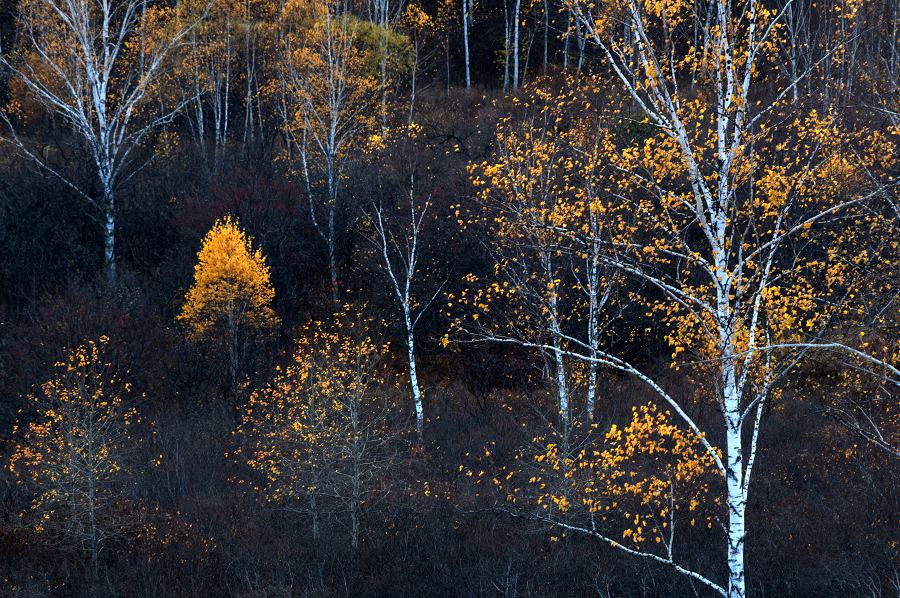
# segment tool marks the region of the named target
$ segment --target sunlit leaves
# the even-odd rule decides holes
[[[178,319],[186,324],[195,335],[201,336],[210,332],[218,326],[229,327],[248,326],[258,329],[266,329],[277,325],[278,319],[271,307],[275,292],[270,282],[269,269],[260,250],[252,247],[251,240],[229,216],[217,222],[204,238],[194,273],[194,282],[185,297],[185,301]]]
[[[19,482],[35,490],[31,506],[34,529],[58,540],[95,553],[104,540],[122,529],[127,524],[116,519],[114,505],[119,498],[116,487],[123,472],[123,455],[128,450],[129,429],[138,419],[137,410],[127,403],[131,385],[120,379],[110,361],[109,340],[101,336],[98,341],[89,341],[68,353],[64,359],[53,366],[52,375],[29,399],[35,417],[14,428],[15,447],[8,466]]]
[[[492,460],[490,451],[486,450],[478,466],[460,466],[460,473],[474,480],[474,484],[491,486],[516,509],[535,512],[538,518],[592,528],[598,526],[604,534],[636,547],[646,544],[672,544],[675,526],[709,526],[719,514],[714,485],[722,483],[712,457],[698,435],[677,425],[669,412],[648,404],[632,409],[630,421],[623,427],[614,424],[603,434],[593,426],[566,453],[556,435],[534,437],[530,445],[518,452],[512,462],[494,469],[488,477],[485,472],[485,463]]]
[[[271,383],[250,395],[237,433],[246,443],[239,458],[258,474],[253,484],[266,500],[276,502],[296,502],[321,489],[330,476],[338,474],[359,442],[374,442],[385,433],[384,422],[372,416],[382,410],[375,390],[384,383],[383,360],[389,348],[375,342],[370,335],[371,321],[351,315],[349,306],[326,322],[311,322],[300,331],[291,360],[283,367],[278,368]]]

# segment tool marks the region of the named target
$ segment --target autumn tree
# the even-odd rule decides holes
[[[361,41],[362,25],[345,4],[329,0],[305,5],[294,3],[286,4],[280,16],[281,36],[281,55],[278,74],[278,88],[290,156],[298,158],[297,172],[305,184],[309,214],[315,229],[326,245],[330,281],[333,301],[337,304],[339,297],[339,279],[336,253],[341,215],[345,198],[343,192],[347,165],[355,152],[364,149],[375,126],[379,95],[378,80],[369,62],[370,54]]]
[[[173,72],[176,85],[186,82],[191,91],[191,99],[185,113],[188,117],[205,166],[212,172],[217,172],[226,143],[229,139],[234,110],[234,87],[238,85],[237,79],[241,45],[239,29],[249,27],[239,3],[219,0],[209,4],[206,17],[190,32],[178,55],[179,61]],[[208,7],[188,4],[184,10],[204,10]],[[213,146],[211,153],[207,145],[211,138]]]
[[[280,34],[284,29],[279,17],[282,8],[281,4],[265,0],[193,0],[182,4],[181,19],[188,19],[198,11],[205,11],[205,18],[190,32],[174,57],[174,67],[163,88],[173,94],[182,93],[188,96],[183,122],[196,142],[204,165],[211,175],[220,174],[228,149],[234,150],[234,156],[259,148],[273,132],[267,128],[272,125],[279,126],[279,103],[271,82],[278,71]]]
[[[860,270],[896,262],[896,247],[867,245],[871,229],[891,230],[890,198],[896,147],[879,126],[847,128],[834,112],[793,112],[785,106],[795,82],[784,83],[771,68],[782,15],[753,0],[738,3],[710,2],[708,19],[697,20],[691,2],[572,3],[578,18],[631,103],[638,109],[647,132],[600,144],[601,151],[621,177],[618,196],[632,217],[602,231],[602,263],[641,286],[634,297],[663,327],[672,350],[671,365],[694,382],[694,393],[683,397],[659,377],[619,354],[603,349],[591,355],[583,341],[548,323],[548,341],[522,343],[623,372],[642,382],[703,447],[723,481],[716,498],[723,508],[726,581],[719,582],[650,547],[629,552],[669,565],[721,595],[733,598],[746,596],[744,549],[747,538],[747,503],[766,405],[781,400],[784,386],[808,356],[832,351],[896,387],[900,377],[894,352],[865,343],[865,333],[853,340],[838,323],[856,313],[872,313],[866,306],[875,289],[866,289]],[[560,219],[544,223],[542,229],[585,240],[597,237]],[[717,426],[692,416],[687,407],[698,400],[717,410]],[[521,185],[526,189],[540,184],[542,170],[524,171]],[[685,31],[697,26],[702,44],[683,44]],[[695,73],[697,86],[687,95],[682,86]],[[580,527],[584,534],[609,540],[591,527]],[[870,322],[893,317],[880,312]]]
[[[277,327],[279,320],[271,306],[275,293],[270,281],[269,268],[261,251],[253,248],[251,239],[230,216],[217,221],[204,238],[194,271],[194,282],[185,295],[185,302],[177,319],[187,326],[192,336],[197,339],[215,339],[222,334],[227,355],[232,393],[236,392],[245,358],[248,343],[254,335]]]
[[[453,325],[462,340],[525,344],[548,355],[556,388],[558,419],[565,451],[572,422],[573,376],[568,337],[577,337],[580,344],[596,354],[602,343],[602,330],[610,323],[603,308],[611,300],[611,276],[600,259],[599,242],[586,242],[563,233],[570,226],[599,233],[616,211],[606,209],[610,202],[605,190],[610,180],[604,177],[596,124],[586,120],[571,124],[567,112],[575,106],[578,93],[535,89],[522,102],[520,119],[505,118],[497,128],[495,154],[488,160],[469,166],[480,205],[474,214],[466,215],[492,234],[490,262],[494,270],[479,277],[472,273],[463,292],[450,298],[466,314]],[[588,419],[593,419],[597,382],[597,367],[587,364],[585,408]]]
[[[335,513],[348,518],[352,548],[358,548],[363,510],[369,501],[384,489],[383,472],[392,459],[386,418],[389,404],[380,393],[384,380],[383,361],[389,349],[373,340],[369,321],[348,305],[329,322],[311,322],[301,332],[292,358],[285,367],[276,369],[275,379],[268,385],[250,395],[238,434],[246,442],[237,456],[259,475],[251,485],[268,502],[311,515],[313,537],[318,540],[322,515]]]
[[[565,209],[562,193],[565,188],[565,158],[559,143],[548,123],[535,122],[534,133],[505,130],[498,134],[499,160],[496,165],[483,164],[480,170],[490,179],[473,176],[485,209],[485,224],[496,229],[493,260],[496,279],[477,286],[468,294],[464,293],[460,299],[474,308],[471,318],[475,338],[542,338],[547,342],[557,399],[557,417],[567,445],[571,421],[570,384],[560,331],[563,324],[564,312],[561,281],[566,265],[557,242],[558,238],[552,229],[553,223]],[[485,326],[479,322],[490,322],[484,332],[478,331]]]
[[[189,19],[182,19],[179,10],[163,4],[131,0],[72,2],[52,0],[33,0],[19,4],[17,44],[13,52],[0,52],[0,66],[12,77],[14,94],[0,115],[8,126],[8,141],[24,156],[58,178],[95,208],[104,238],[104,268],[109,284],[115,283],[115,256],[117,188],[133,174],[140,163],[140,148],[160,126],[170,122],[187,100],[179,97],[163,105],[154,94],[162,76],[170,68],[173,51],[182,44],[205,13],[202,8]],[[44,145],[42,149],[34,148],[27,137],[18,133],[32,112],[34,106],[65,124],[87,156],[93,175],[84,181],[80,172],[68,172],[67,165]]]
[[[415,2],[406,3],[400,22],[400,26],[410,43],[409,77],[410,89],[409,113],[406,125],[413,125],[420,72],[434,54],[434,50],[426,51],[436,32],[437,25],[434,18]]]
[[[393,81],[392,76],[395,69],[388,67],[399,57],[395,56],[394,29],[402,15],[404,6],[402,2],[392,2],[388,0],[369,0],[366,5],[368,20],[373,26],[369,29],[374,35],[373,46],[376,51],[378,76],[380,91],[380,112],[379,117],[382,137],[387,134],[389,115],[389,97]]]
[[[54,364],[53,376],[28,398],[34,417],[26,423],[17,424],[13,431],[15,446],[8,466],[20,482],[34,491],[31,509],[35,531],[53,541],[89,554],[93,578],[97,578],[100,557],[110,540],[117,537],[132,524],[116,505],[120,501],[126,454],[130,445],[129,429],[137,420],[137,411],[127,403],[131,385],[119,378],[109,356],[108,338],[100,337],[98,341],[89,341],[71,351],[64,360]]]
[[[415,412],[417,436],[421,441],[424,431],[424,416],[423,395],[419,380],[416,362],[416,329],[421,319],[443,288],[443,284],[439,282],[428,283],[422,257],[426,245],[431,203],[430,198],[417,196],[421,192],[418,186],[419,167],[413,150],[408,167],[409,179],[405,189],[393,191],[396,195],[371,206],[368,213],[369,239],[374,245],[380,267],[386,279],[402,320],[411,393]],[[421,129],[413,124],[397,143],[412,148]]]

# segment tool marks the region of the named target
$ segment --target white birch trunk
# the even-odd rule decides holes
[[[415,343],[413,325],[410,315],[408,304],[404,304],[404,317],[407,333],[406,337],[408,365],[411,389],[416,418],[416,427],[417,435],[420,441],[423,439],[424,429],[424,414],[421,390],[420,390],[417,372],[415,356]]]
[[[503,83],[503,89],[504,93],[508,90],[510,78],[510,62],[511,40],[511,24],[509,16],[508,4],[507,0],[504,0],[503,4],[504,24],[504,60]]]
[[[115,259],[115,199],[111,186],[104,185],[104,194],[106,198],[104,202],[104,221],[103,225],[104,239],[104,269],[108,285],[111,287],[115,286],[117,277]]]
[[[463,33],[464,55],[465,76],[466,86],[467,90],[471,88],[470,65],[469,42],[469,19],[468,0],[461,0],[462,4],[462,17]]]
[[[519,55],[520,51],[519,47],[520,29],[519,19],[520,21],[521,0],[515,0],[513,20],[513,65],[512,74],[513,80],[512,85],[513,91],[518,90],[519,86]]]
[[[719,298],[717,307],[722,357],[721,361],[722,373],[722,411],[724,416],[726,453],[725,478],[727,493],[726,499],[728,512],[727,539],[728,598],[745,598],[744,554],[745,532],[745,512],[746,506],[742,430],[742,412],[741,389],[738,388],[735,362],[737,358],[731,322],[732,307],[728,300],[727,290],[720,285]],[[724,267],[724,263],[720,263],[718,267]]]
[[[549,55],[549,4],[548,0],[544,0],[543,5],[544,28],[543,35],[543,59],[542,72],[545,77],[547,74]]]
[[[564,454],[568,452],[571,420],[569,398],[565,369],[564,350],[562,343],[563,334],[559,323],[557,282],[554,277],[553,258],[549,253],[545,253],[542,257],[546,280],[550,293],[547,306],[548,310],[550,329],[552,337],[553,356],[557,389],[558,413],[562,434],[562,446]]]
[[[107,282],[113,286],[116,280],[115,251],[116,186],[126,176],[131,152],[142,144],[149,133],[171,120],[178,111],[192,100],[189,96],[155,113],[138,123],[138,116],[150,90],[167,66],[166,58],[193,30],[200,18],[181,24],[150,47],[141,31],[146,24],[146,4],[141,0],[124,0],[120,3],[57,2],[53,0],[41,0],[47,10],[43,21],[33,20],[22,31],[23,52],[32,52],[41,65],[21,65],[14,56],[0,53],[0,63],[49,114],[59,116],[84,143],[90,154],[96,182],[100,185],[100,197],[77,182],[80,177],[68,175],[31,149],[19,138],[7,113],[0,111],[0,117],[10,129],[16,149],[62,181],[90,203],[99,213],[103,239],[103,265]],[[71,48],[71,60],[58,61],[44,49],[54,42]],[[139,60],[124,58],[132,42]]]

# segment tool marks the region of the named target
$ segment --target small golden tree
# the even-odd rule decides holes
[[[126,406],[123,397],[130,392],[130,385],[120,380],[111,364],[104,356],[108,342],[107,337],[100,337],[99,342],[89,341],[70,352],[66,359],[54,365],[54,376],[29,398],[35,413],[35,419],[21,429],[17,423],[12,432],[17,441],[8,467],[21,483],[35,490],[31,505],[34,529],[52,540],[87,552],[90,556],[93,574],[96,579],[99,556],[106,542],[121,533],[127,525],[127,519],[117,516],[118,485],[123,467],[122,457],[128,438],[128,427],[137,420],[136,409]]]
[[[255,488],[267,501],[311,515],[313,536],[319,537],[319,519],[324,512],[339,512],[348,517],[353,549],[358,546],[362,508],[384,485],[380,473],[390,461],[387,449],[386,402],[374,390],[384,384],[382,367],[388,348],[372,340],[369,322],[344,307],[331,322],[314,322],[305,327],[300,336],[291,362],[284,369],[278,368],[274,381],[267,387],[251,394],[238,434],[247,440],[246,448],[237,454],[261,477]]]
[[[215,223],[204,239],[195,268],[194,283],[188,291],[178,320],[188,325],[194,339],[215,338],[219,332],[224,332],[229,362],[229,369],[232,392],[236,391],[247,343],[252,333],[269,330],[277,326],[279,321],[271,306],[275,293],[270,281],[269,269],[260,250],[253,249],[251,239],[229,216]]]

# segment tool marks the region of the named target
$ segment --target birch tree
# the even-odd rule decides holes
[[[471,89],[470,59],[469,32],[473,24],[474,0],[461,0],[462,21],[463,33],[464,61],[466,89]]]
[[[518,90],[519,86],[519,81],[520,69],[519,65],[520,55],[520,32],[521,10],[521,0],[514,0],[514,7],[512,13],[512,50],[512,86],[513,90]]]
[[[556,134],[553,113],[548,110],[534,113],[523,127],[515,127],[507,122],[499,126],[496,139],[498,150],[495,159],[470,167],[480,203],[480,212],[471,216],[493,234],[489,249],[493,272],[482,281],[472,274],[464,291],[450,301],[471,307],[472,313],[468,320],[460,322],[460,329],[474,340],[527,339],[548,354],[556,393],[556,419],[566,448],[571,425],[570,382],[567,372],[566,342],[562,331],[571,303],[566,282],[566,254],[554,229],[558,223],[569,217],[570,165],[564,147],[565,143]]]
[[[304,327],[291,360],[284,368],[279,368],[271,385],[251,394],[238,433],[247,443],[236,456],[259,474],[262,481],[252,483],[266,501],[311,516],[313,538],[319,539],[321,517],[331,511],[348,517],[352,549],[358,548],[364,506],[384,489],[383,472],[392,459],[386,419],[388,405],[377,392],[384,383],[383,361],[388,346],[375,343],[371,336],[371,322],[345,305],[329,322],[313,322]]]
[[[494,339],[547,350],[623,372],[642,382],[701,443],[722,480],[725,581],[681,564],[672,554],[617,540],[589,519],[576,524],[555,518],[555,525],[592,536],[634,555],[663,563],[724,597],[746,596],[745,544],[747,539],[747,506],[766,405],[781,398],[784,383],[806,357],[817,352],[835,352],[896,386],[900,381],[896,355],[849,338],[837,323],[859,299],[860,266],[895,262],[893,253],[858,252],[869,227],[893,227],[889,206],[896,147],[880,129],[850,132],[834,114],[811,111],[796,116],[781,109],[796,83],[784,83],[776,76],[760,84],[774,62],[775,38],[782,17],[754,0],[710,3],[711,19],[702,22],[704,47],[685,49],[678,36],[696,23],[692,3],[637,1],[572,4],[587,35],[605,58],[606,65],[653,133],[622,148],[611,142],[604,151],[621,178],[619,195],[632,216],[605,237],[603,263],[647,287],[637,297],[666,328],[674,367],[689,373],[697,388],[716,411],[718,422],[705,422],[689,414],[688,403],[654,374],[607,350],[590,354],[583,341],[551,326],[552,341],[540,342],[504,337]],[[681,87],[697,67],[697,88],[688,96]],[[561,220],[542,223],[548,229],[565,228]]]
[[[422,441],[424,430],[424,417],[423,396],[418,377],[416,362],[416,341],[415,330],[421,318],[441,290],[442,285],[437,285],[434,291],[423,296],[422,289],[425,285],[421,268],[423,236],[429,215],[430,201],[416,197],[415,171],[410,176],[409,187],[405,198],[389,207],[382,204],[372,206],[370,215],[373,231],[372,240],[378,253],[382,268],[402,317],[411,394],[415,411],[417,437]]]
[[[9,73],[22,93],[0,115],[8,126],[10,142],[26,157],[61,180],[96,210],[104,240],[103,263],[107,280],[111,286],[116,280],[115,257],[117,190],[139,168],[137,151],[152,132],[170,121],[188,100],[179,98],[164,107],[154,103],[154,89],[171,64],[170,57],[174,50],[183,44],[205,12],[202,8],[187,19],[181,9],[139,0],[93,0],[82,2],[63,0],[31,0],[19,6],[17,45],[13,52],[0,52],[0,66]],[[17,130],[16,117],[21,106],[31,101],[66,125],[87,154],[93,170],[91,180],[85,181],[36,149]]]
[[[575,200],[580,207],[579,213],[584,235],[573,248],[570,254],[575,262],[570,268],[577,288],[581,291],[585,303],[584,328],[584,343],[590,358],[585,365],[587,370],[585,411],[588,423],[593,423],[598,395],[598,354],[603,344],[602,336],[617,319],[617,312],[613,305],[619,303],[613,298],[620,285],[614,269],[606,265],[604,258],[605,249],[602,242],[611,212],[606,206],[617,199],[605,196],[603,184],[607,179],[600,170],[604,159],[601,152],[601,137],[595,129],[576,129],[572,142],[572,150],[580,156],[583,174]]]
[[[436,32],[436,21],[416,3],[410,2],[405,7],[401,21],[402,28],[409,40],[411,47],[411,53],[409,69],[410,88],[409,93],[409,110],[407,124],[410,128],[413,124],[417,97],[420,86],[419,81],[420,71],[427,67],[436,51],[436,47],[426,52],[427,47],[433,43]]]
[[[380,86],[380,113],[381,133],[382,137],[387,134],[389,110],[388,105],[389,90],[390,86],[388,65],[391,60],[391,54],[393,49],[389,43],[389,38],[393,25],[402,15],[403,3],[392,5],[390,0],[369,0],[368,4],[369,20],[376,25],[378,62]]]
[[[454,329],[465,341],[518,343],[547,352],[553,365],[563,452],[568,448],[575,388],[584,389],[583,411],[589,424],[593,421],[598,390],[598,365],[587,360],[583,373],[572,368],[569,337],[577,338],[590,355],[598,354],[622,308],[616,296],[616,274],[603,259],[607,249],[601,241],[610,226],[621,227],[622,210],[615,177],[610,176],[606,149],[614,137],[600,126],[598,118],[582,116],[585,99],[574,79],[569,78],[564,90],[529,89],[516,101],[516,117],[503,118],[496,135],[496,152],[485,161],[469,166],[479,205],[470,218],[492,234],[489,251],[493,272],[480,279],[473,275],[463,293],[450,299],[469,312],[454,323]]]
[[[131,385],[120,379],[109,361],[107,337],[101,337],[96,341],[89,341],[71,351],[64,360],[54,364],[54,376],[29,398],[36,418],[14,428],[15,446],[8,466],[20,482],[33,488],[35,493],[31,506],[36,531],[65,546],[83,551],[90,557],[93,580],[97,580],[100,559],[110,540],[122,534],[129,526],[128,520],[118,512],[115,503],[120,497],[124,460],[129,440],[128,428],[138,419],[136,410],[125,403]]]
[[[337,261],[338,225],[344,198],[342,186],[346,166],[353,149],[363,148],[374,125],[378,107],[378,82],[367,69],[366,54],[357,37],[358,24],[347,7],[338,2],[328,1],[304,10],[290,4],[282,12],[283,30],[279,71],[283,93],[283,115],[291,152],[299,158],[299,172],[305,185],[309,212],[313,226],[326,245],[332,299],[337,305],[339,297],[339,278]]]
[[[192,97],[187,111],[205,166],[213,173],[217,173],[230,133],[230,122],[233,117],[233,90],[238,69],[238,52],[240,48],[238,33],[241,26],[249,27],[236,4],[220,1],[211,3],[207,18],[191,31],[182,53],[182,61],[177,72],[190,85]],[[207,145],[210,138],[213,144],[211,153]]]

